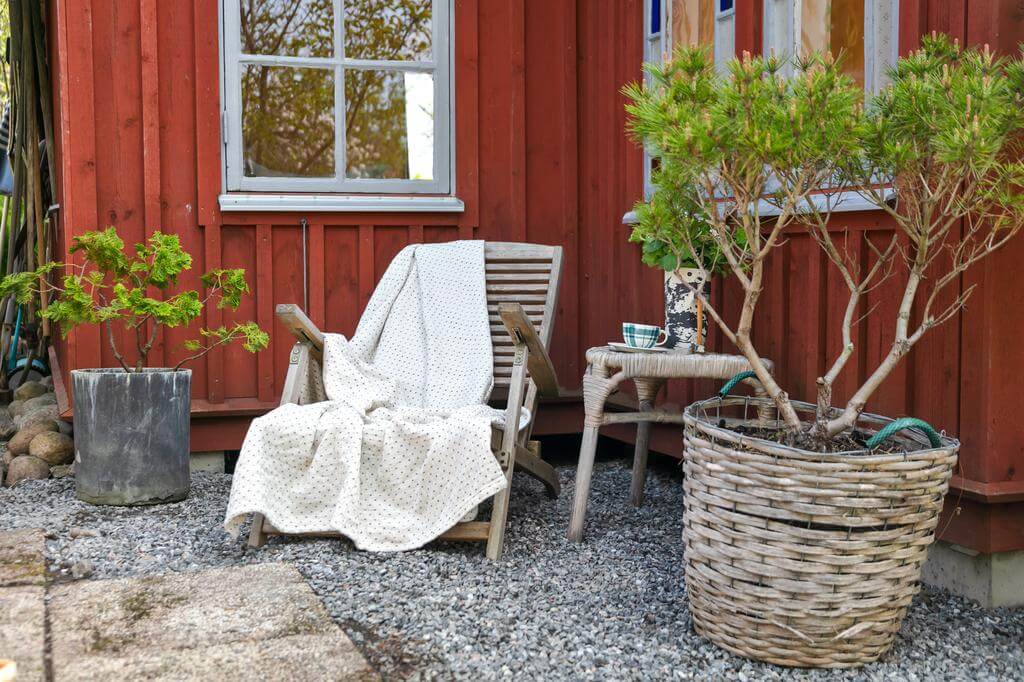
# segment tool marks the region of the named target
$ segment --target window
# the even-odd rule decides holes
[[[836,56],[842,54],[844,71],[869,93],[878,92],[887,82],[886,69],[896,61],[898,46],[898,0],[764,0],[764,52],[790,58],[795,54],[829,50]],[[786,73],[792,73],[792,64],[786,66]]]
[[[451,0],[224,0],[224,113],[225,174],[228,191],[379,193],[450,193],[452,185],[450,35]]]
[[[721,73],[726,73],[726,65],[735,55],[735,15],[734,0],[644,0],[644,61],[658,63],[678,45],[707,46],[712,49],[716,65]],[[649,198],[652,193],[651,174],[658,162],[645,152],[644,157],[644,181],[645,197]]]

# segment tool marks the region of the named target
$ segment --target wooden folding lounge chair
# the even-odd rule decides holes
[[[490,404],[505,407],[505,425],[517,425],[524,405],[534,417],[526,428],[517,430],[514,426],[494,429],[491,447],[510,484],[495,496],[489,521],[460,522],[438,539],[465,541],[487,541],[486,556],[493,561],[501,557],[513,472],[516,466],[541,481],[551,497],[558,497],[560,487],[555,470],[540,457],[540,442],[530,440],[539,396],[557,396],[559,391],[556,375],[547,351],[553,328],[562,263],[562,247],[514,243],[487,242],[485,248],[487,300],[493,349],[495,385]],[[296,304],[277,305],[276,314],[298,339],[292,351],[281,402],[304,404],[315,401],[314,396],[322,394],[321,369],[323,335]],[[268,535],[283,535],[260,515],[255,514],[249,536],[249,546],[261,546]]]

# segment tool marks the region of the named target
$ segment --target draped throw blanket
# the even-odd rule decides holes
[[[396,256],[377,287],[351,340],[337,334],[326,334],[323,368],[323,401],[310,404],[286,404],[255,420],[246,437],[235,471],[224,527],[235,535],[246,514],[259,512],[277,529],[290,533],[338,532],[350,538],[360,550],[397,551],[419,547],[440,535],[479,503],[497,493],[507,482],[490,448],[492,424],[501,422],[503,414],[485,405],[493,383],[493,360],[486,300],[483,241],[464,241],[445,244],[408,246]]]

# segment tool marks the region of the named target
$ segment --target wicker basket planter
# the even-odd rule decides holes
[[[733,397],[696,402],[685,411],[685,515],[684,534],[687,588],[696,631],[722,648],[746,657],[788,666],[853,667],[876,660],[890,648],[907,608],[919,588],[920,571],[934,534],[960,442],[946,437],[936,449],[920,434],[906,430],[897,438],[908,448],[908,454],[821,453],[796,449],[734,431],[740,425],[757,426],[758,408],[770,408],[770,401],[755,398]],[[865,414],[859,428],[873,432],[891,420]],[[800,413],[813,414],[812,404],[794,403]]]

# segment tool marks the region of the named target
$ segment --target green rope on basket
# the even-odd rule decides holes
[[[916,428],[925,433],[929,440],[932,447],[936,448],[940,447],[942,443],[940,435],[926,422],[920,419],[907,417],[909,418],[901,418],[891,422],[881,429],[871,438],[867,441],[866,446],[870,449],[875,447],[901,430],[908,428]]]
[[[756,373],[752,371],[744,371],[731,378],[722,388],[719,392],[719,397],[724,399],[737,384],[747,379],[756,378]]]

